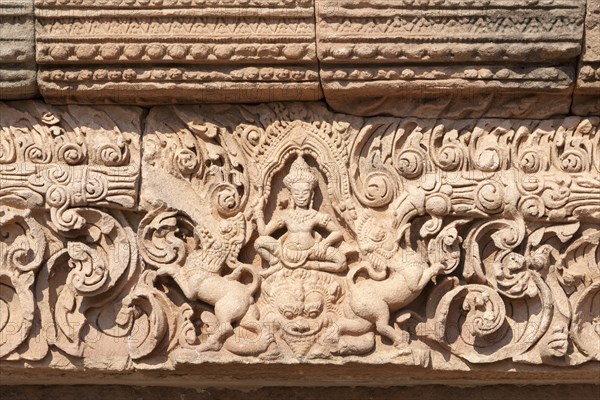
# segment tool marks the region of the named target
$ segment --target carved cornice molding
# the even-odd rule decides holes
[[[573,112],[582,115],[600,115],[600,0],[587,0],[586,26],[584,40],[583,53],[580,58],[578,79],[574,97]]]
[[[35,92],[35,77],[44,100],[53,104],[125,104],[150,106],[164,104],[247,103],[324,99],[333,110],[359,116],[391,115],[399,117],[441,118],[494,118],[541,119],[570,115],[599,115],[598,65],[598,0],[539,0],[520,2],[499,0],[441,1],[267,0],[218,1],[214,0],[119,0],[101,1],[13,0],[2,3],[0,26],[4,51],[0,52],[1,99],[31,98]]]
[[[384,114],[438,118],[476,118],[481,116],[507,118],[546,118],[553,115],[568,114],[575,78],[573,59],[580,55],[586,2],[566,0],[519,2],[480,0],[466,2],[452,1],[380,1],[358,2],[350,0],[318,0],[317,5],[317,48],[322,70],[322,84],[326,100],[335,110],[356,115],[371,115]]]
[[[285,1],[236,1],[230,2],[200,1],[63,2],[36,0],[37,60],[41,67],[39,78],[43,96],[50,102],[157,104],[179,102],[245,102],[291,100],[319,100],[322,95],[319,85],[314,35],[314,6],[311,0]],[[88,87],[80,82],[92,82]]]
[[[32,0],[3,0],[0,5],[0,100],[7,99],[23,99],[32,98],[36,93],[36,74],[34,44],[34,20]]]
[[[364,365],[393,364],[435,371],[477,371],[487,367],[511,370],[525,364],[543,364],[539,371],[553,371],[553,366],[597,365],[600,360],[600,179],[600,119],[575,117],[547,120],[457,120],[362,118],[332,113],[318,103],[275,103],[262,105],[168,106],[152,108],[146,117],[140,109],[117,107],[51,107],[34,102],[0,104],[0,224],[2,228],[0,251],[0,355],[3,370],[15,372],[22,364],[58,369],[78,367],[107,371],[168,369],[186,364],[237,363],[339,365],[350,362]]]

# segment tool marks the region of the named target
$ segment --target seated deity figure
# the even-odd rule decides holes
[[[313,209],[313,202],[314,192],[318,182],[317,178],[303,158],[299,156],[293,163],[288,174],[282,181],[291,193],[291,203],[287,208],[276,213],[271,221],[265,225],[262,211],[264,204],[264,198],[257,207],[257,226],[260,236],[255,243],[255,248],[262,258],[268,261],[270,266],[267,270],[263,271],[263,276],[268,276],[284,267],[292,269],[299,268],[318,270],[329,272],[342,272],[348,267],[345,255],[339,250],[333,246],[343,238],[342,233],[330,216]],[[287,231],[279,240],[270,235],[283,228]],[[327,236],[323,237],[317,232],[317,228],[327,232]]]

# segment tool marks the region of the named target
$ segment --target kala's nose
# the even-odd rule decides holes
[[[310,329],[311,328],[307,325],[303,324],[294,324],[291,328],[291,330],[295,333],[299,334],[303,334],[309,331]]]

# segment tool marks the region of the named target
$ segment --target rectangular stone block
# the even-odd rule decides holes
[[[129,245],[133,234],[123,210],[136,211],[140,170],[140,135],[143,111],[139,108],[122,106],[86,107],[77,105],[53,107],[39,101],[0,102],[0,357],[3,361],[21,359],[40,361],[47,356],[49,347],[58,343],[70,354],[83,356],[78,351],[82,333],[87,328],[80,316],[123,293],[124,285],[134,273],[137,263],[137,251]],[[26,337],[37,338],[24,344]],[[96,319],[88,313],[86,318]]]
[[[600,0],[587,0],[587,9],[585,31],[585,36],[582,56],[580,60],[577,84],[575,89],[572,110],[576,115],[600,115]]]
[[[3,0],[0,4],[0,100],[13,100],[31,98],[36,94],[36,71],[34,46],[33,0]]]
[[[110,102],[144,104],[204,102],[250,102],[284,100],[315,100],[322,97],[318,79],[314,27],[314,8],[312,0],[275,1],[271,0],[238,0],[225,2],[213,0],[118,1],[70,1],[36,0],[37,61],[40,66],[39,82],[42,94],[47,101],[54,103],[105,103]]]
[[[32,210],[36,209],[51,210],[51,222],[60,230],[73,229],[84,221],[69,209],[81,207],[104,207],[120,209],[136,209],[140,163],[140,141],[142,109],[133,107],[105,107],[101,109],[83,106],[53,107],[37,101],[0,103],[0,203],[12,198]]]
[[[581,51],[585,6],[585,0],[559,0],[526,2],[498,0],[478,0],[466,2],[455,0],[426,1],[394,0],[355,1],[351,0],[317,0],[317,47],[325,99],[337,111],[360,115],[388,114],[402,116],[461,118],[491,117],[508,118],[544,118],[554,115],[568,114],[575,80],[575,60]]]
[[[119,106],[50,106],[37,102],[0,103],[0,373],[15,384],[33,374],[37,383],[55,383],[58,375],[76,385],[94,377],[123,383],[159,379],[164,386],[193,381],[195,385],[274,383],[286,377],[299,382],[388,385],[458,379],[462,382],[596,382],[600,367],[600,158],[600,117],[571,117],[540,120],[474,119],[363,118],[331,112],[325,104],[306,102],[247,105],[171,105],[151,108],[146,115],[140,108]]]

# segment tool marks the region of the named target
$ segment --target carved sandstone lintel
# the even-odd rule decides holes
[[[2,174],[0,197],[1,248],[0,305],[6,318],[0,321],[0,353],[3,368],[13,369],[23,365],[118,370],[179,368],[186,364],[230,363],[403,365],[435,371],[499,371],[530,363],[534,371],[572,371],[577,364],[593,369],[600,360],[600,241],[599,118],[573,118],[543,120],[444,120],[384,117],[364,118],[335,114],[319,103],[276,103],[257,105],[167,106],[152,108],[144,119],[141,167],[134,155],[138,110],[109,107],[46,108],[34,103],[2,104],[13,118],[2,122],[3,143],[15,143],[16,155],[5,166],[49,172],[25,181],[22,175]],[[80,196],[93,175],[53,174],[85,163],[90,170],[102,163],[96,156],[106,137],[131,137],[129,163],[141,178],[139,207],[134,191],[122,198]],[[46,145],[53,168],[38,166],[43,151],[25,151],[35,139]],[[60,155],[60,144],[78,142],[86,161]],[[58,202],[56,193],[68,194],[69,202]],[[41,191],[38,181],[57,189]],[[108,180],[105,187],[110,193],[116,182]],[[40,108],[50,113],[34,117]]]
[[[140,149],[141,109],[130,107],[51,107],[39,102],[0,103],[0,224],[2,241],[0,245],[0,304],[2,312],[0,355],[3,359],[41,360],[47,357],[51,347],[74,357],[94,356],[94,349],[106,323],[111,317],[115,300],[125,295],[138,266],[137,255],[133,232],[126,217],[116,209],[133,210],[137,207]]]
[[[535,364],[574,365],[598,358],[597,333],[598,223],[600,216],[600,184],[595,153],[599,143],[598,120],[575,118],[542,121],[472,120],[364,119],[333,114],[316,104],[275,104],[258,106],[168,107],[151,110],[144,139],[142,206],[149,212],[139,227],[138,244],[148,271],[128,302],[150,340],[137,345],[131,356],[143,364],[166,352],[177,362],[194,363],[250,357],[281,362],[318,360],[371,362],[382,361],[437,368],[506,360]]]
[[[33,0],[4,0],[0,5],[0,100],[14,100],[32,98],[36,93],[36,70],[34,50],[34,27]]]

